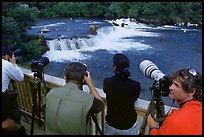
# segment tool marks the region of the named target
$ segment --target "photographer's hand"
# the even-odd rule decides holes
[[[16,59],[13,53],[11,59],[10,57],[10,61],[12,64],[16,64]]]
[[[158,127],[159,123],[160,122],[155,121],[153,117],[152,117],[150,113],[148,116],[148,122],[147,120],[149,128],[151,128]],[[154,117],[156,118],[156,114]]]
[[[92,95],[96,97],[96,98],[102,100],[100,101],[104,101],[102,99],[96,90],[92,82],[90,73],[87,71],[87,76],[85,76],[85,80],[87,85],[88,85]]]

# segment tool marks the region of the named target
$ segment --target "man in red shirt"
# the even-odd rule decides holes
[[[152,118],[150,114],[148,117],[148,125],[150,130],[150,134],[153,135],[201,135],[202,133],[202,80],[202,76],[197,73],[194,69],[190,68],[186,69],[183,69],[176,72],[171,75],[172,85],[169,87],[170,91],[169,98],[174,99],[176,100],[180,107],[179,109],[172,110],[171,113],[167,116],[162,125],[160,128],[158,127],[159,123]]]

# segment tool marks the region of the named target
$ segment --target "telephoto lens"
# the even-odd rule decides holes
[[[157,91],[157,94],[160,95],[164,96],[168,96],[170,92],[169,89],[169,88],[171,85],[172,84],[170,79],[166,76],[164,76],[166,75],[159,70],[159,69],[152,61],[148,60],[146,60],[142,61],[139,65],[139,70],[148,78],[155,80],[155,81],[152,87],[151,86],[151,90]]]
[[[148,78],[150,78],[154,80],[158,81],[164,77],[166,75],[159,70],[159,69],[152,61],[148,60],[145,60],[143,61],[139,64],[139,70]]]

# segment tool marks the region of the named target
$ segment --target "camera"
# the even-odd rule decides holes
[[[24,52],[20,49],[18,49],[14,51],[9,53],[9,57],[10,55],[11,59],[13,54],[16,59],[16,61],[17,65],[20,59],[21,61],[21,56],[20,55]]]
[[[164,76],[166,75],[160,71],[160,69],[151,61],[149,60],[146,60],[142,61],[139,65],[139,70],[148,78],[155,80],[155,82],[154,82],[152,87],[150,89],[156,92],[160,97],[160,95],[164,96],[168,96],[170,92],[169,90],[169,86],[170,87],[172,83],[170,79],[169,80],[168,76]]]
[[[84,67],[85,71],[85,76],[88,77],[87,69],[87,65],[85,63],[81,62],[81,63]]]
[[[47,57],[43,57],[41,58],[36,60],[31,63],[30,67],[32,72],[36,72],[40,73],[43,72],[43,67],[45,66],[49,63],[49,59]]]
[[[18,56],[22,53],[24,52],[20,49],[18,49],[14,51],[13,54],[16,58]]]

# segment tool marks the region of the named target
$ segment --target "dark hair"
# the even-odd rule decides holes
[[[193,87],[196,90],[194,95],[193,96],[195,100],[202,102],[202,77],[197,71],[197,75],[193,76],[193,75],[189,73],[189,69],[182,69],[180,70],[179,70],[173,73],[172,74],[170,77],[171,80],[178,79],[182,84],[182,88],[183,88],[185,92],[189,93],[192,92]]]
[[[121,78],[128,78],[130,75],[130,73],[128,69],[129,67],[129,61],[128,57],[121,53],[118,53],[114,55],[113,60],[113,66],[114,64],[116,68],[115,71],[115,75],[120,77]]]
[[[4,45],[3,47],[2,45],[2,56],[10,55],[10,48],[9,50],[8,46]]]
[[[64,75],[66,78],[66,82],[71,81],[77,84],[82,84],[82,79],[83,81],[84,75],[85,75],[87,70],[86,66],[82,63],[76,62],[71,62],[69,65],[68,63],[64,70]]]

